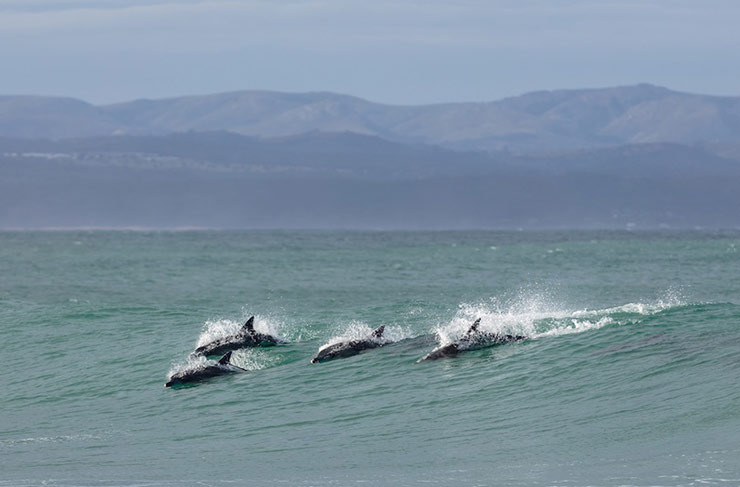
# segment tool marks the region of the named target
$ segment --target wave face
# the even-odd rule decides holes
[[[0,486],[27,486],[334,485],[569,485],[642,486],[737,485],[740,481],[740,271],[740,233],[522,232],[0,232],[0,333],[3,400],[0,404]],[[256,330],[281,337],[289,344],[234,352],[231,362],[246,370],[173,391],[162,386],[171,373],[205,366],[205,358],[188,356],[195,347],[235,332],[253,314]],[[482,331],[523,335],[529,340],[466,352],[453,359],[414,363],[432,349],[459,339],[478,317]],[[385,324],[387,345],[317,366],[308,363],[320,347],[366,335]]]

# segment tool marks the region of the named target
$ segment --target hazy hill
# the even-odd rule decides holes
[[[206,167],[220,171],[247,172],[265,174],[280,173],[305,174],[332,174],[336,176],[383,180],[423,178],[434,176],[457,176],[487,173],[503,164],[483,153],[465,153],[432,146],[400,144],[377,137],[347,132],[317,132],[273,138],[260,138],[221,131],[217,132],[186,132],[155,136],[103,136],[54,140],[13,138],[0,138],[0,151],[7,159],[22,160],[42,159],[64,161],[71,164],[129,166],[156,168]]]
[[[74,100],[36,97],[0,97],[0,135],[15,137],[60,138],[123,133],[156,135],[174,132],[226,130],[242,134],[266,137],[287,136],[310,132],[350,132],[377,136],[401,142],[433,144],[455,149],[496,151],[505,150],[520,153],[562,152],[635,143],[673,142],[686,145],[735,143],[740,137],[740,97],[719,97],[675,92],[665,88],[644,85],[598,89],[543,91],[486,103],[455,103],[421,106],[393,106],[373,103],[354,97],[329,93],[292,94],[262,91],[247,91],[156,100],[143,100],[98,107]]]
[[[33,138],[51,138],[80,137],[92,135],[112,134],[126,129],[125,125],[111,118],[103,109],[77,99],[35,96],[0,96],[0,136],[24,137]]]
[[[524,156],[460,152],[424,146],[408,146],[376,137],[347,133],[313,133],[267,140],[225,132],[189,133],[155,136],[110,136],[60,140],[0,139],[0,227],[139,226],[166,227],[183,226],[242,228],[551,228],[694,227],[740,227],[740,162],[723,159],[702,149],[666,143],[635,145],[586,150],[566,155]]]

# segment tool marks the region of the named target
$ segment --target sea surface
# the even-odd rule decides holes
[[[218,486],[250,485],[344,486],[357,485],[658,486],[740,485],[740,232],[602,231],[566,232],[55,231],[0,232],[0,486]],[[233,361],[247,371],[176,389],[163,387],[170,374],[199,365],[188,355],[197,345],[234,331],[254,314],[257,330],[276,334],[289,344],[236,352]],[[460,354],[457,358],[415,363],[430,350],[459,336],[479,317],[485,330],[528,336],[528,340]],[[319,347],[346,338],[361,337],[382,324],[393,343],[347,358],[311,365]]]

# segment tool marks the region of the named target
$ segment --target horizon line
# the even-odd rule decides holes
[[[577,231],[584,232],[606,231],[636,233],[643,232],[669,232],[673,231],[686,232],[735,232],[740,231],[740,227],[686,226],[672,226],[665,224],[642,226],[638,224],[626,224],[621,226],[564,227],[505,227],[489,228],[479,227],[457,228],[390,228],[368,227],[242,227],[164,226],[115,226],[111,225],[93,226],[48,226],[34,227],[0,226],[0,233],[47,232],[120,232],[143,233],[168,232],[172,233],[199,232],[304,232],[367,232],[371,233],[394,232],[404,232],[408,233],[423,232],[561,232]]]

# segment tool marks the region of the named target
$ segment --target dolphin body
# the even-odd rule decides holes
[[[229,363],[232,353],[230,350],[216,363],[209,363],[204,367],[193,370],[188,370],[173,374],[165,385],[165,387],[169,387],[177,385],[201,381],[212,377],[240,372],[246,370]]]
[[[478,330],[481,321],[479,317],[471,326],[463,337],[457,341],[447,345],[438,347],[418,361],[432,360],[457,356],[461,352],[491,347],[497,345],[510,342],[525,340],[528,337],[516,335],[508,335],[483,332]]]
[[[381,340],[385,326],[383,325],[378,328],[367,337],[363,339],[353,340],[341,342],[326,346],[318,350],[317,356],[312,359],[310,363],[315,363],[327,361],[336,358],[344,358],[356,355],[365,350],[381,347],[387,343]]]
[[[254,330],[254,316],[251,316],[238,333],[234,334],[199,347],[194,351],[194,355],[202,355],[206,356],[221,355],[227,352],[249,347],[267,347],[277,345],[283,341],[271,335],[260,333]]]

